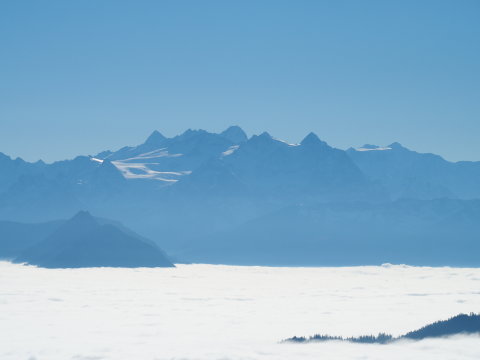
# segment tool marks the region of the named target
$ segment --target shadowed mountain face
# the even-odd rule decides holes
[[[247,136],[243,130],[240,127],[236,126],[231,126],[220,134],[220,135],[229,140],[233,143],[235,144],[239,144],[244,142],[248,140]]]
[[[439,200],[400,200],[383,204],[352,203],[306,204],[287,207],[250,220],[230,230],[221,231],[206,238],[200,237],[187,248],[179,256],[195,262],[204,261],[211,263],[230,263],[303,266],[314,266],[318,265],[341,266],[390,263],[400,263],[438,266],[446,264],[461,266],[478,266],[480,262],[476,254],[480,251],[480,201],[476,200],[469,201],[441,199]]]
[[[43,170],[46,166],[46,164],[40,161],[35,163],[29,163],[19,158],[15,159],[12,159],[8,156],[0,152],[0,194],[6,191],[19,180],[19,178],[27,174],[36,175],[41,174]]]
[[[30,224],[7,221],[0,221],[0,259],[12,260],[28,248],[38,243],[58,229],[63,223],[63,221],[54,221],[43,223]]]
[[[173,265],[162,251],[154,244],[111,224],[102,224],[86,212],[80,212],[63,224],[45,239],[22,251],[14,261],[49,268],[111,267],[172,267]]]
[[[237,142],[233,140],[243,141],[238,131],[227,129],[226,135],[209,133],[203,130],[188,130],[182,134],[173,138],[166,138],[157,132],[152,133],[145,143],[135,147],[127,147],[113,153],[109,153],[100,160],[111,160],[127,179],[134,180],[154,180],[163,185],[171,185],[185,176],[190,174],[205,162],[217,156]]]
[[[439,321],[425,326],[419,329],[395,338],[389,334],[367,335],[356,337],[345,338],[336,336],[322,335],[316,335],[309,337],[295,337],[285,340],[285,342],[296,342],[300,343],[311,342],[338,341],[345,341],[357,343],[367,343],[388,344],[400,340],[419,340],[457,335],[480,334],[480,315],[472,313],[470,314],[460,314],[447,320]]]
[[[393,198],[435,199],[444,197],[466,199],[480,198],[480,162],[448,162],[438,155],[417,153],[408,149],[396,142],[386,147],[380,147],[372,145],[365,145],[359,149],[348,149],[347,153],[365,175],[385,187]]]
[[[47,164],[40,162],[33,164],[0,155],[0,219],[13,221],[42,222],[62,218],[81,209],[87,209],[103,217],[117,219],[152,239],[160,239],[167,251],[187,261],[251,264],[337,265],[394,262],[439,265],[479,265],[480,261],[471,255],[478,247],[480,215],[480,162],[450,163],[436,155],[416,153],[395,143],[383,148],[371,145],[345,151],[330,146],[312,132],[298,144],[289,144],[266,133],[248,138],[240,127],[233,126],[218,134],[200,130],[190,130],[169,139],[156,130],[141,145],[124,147],[117,151],[106,150],[94,156],[79,156],[74,159]]]
[[[344,151],[332,148],[322,141],[313,133],[309,135],[299,144],[289,144],[273,138],[268,133],[264,133],[259,136],[255,136],[238,146],[233,146],[216,159],[205,164],[189,177],[184,179],[179,185],[183,191],[199,192],[213,196],[220,194],[224,197],[229,195],[235,195],[236,191],[243,192],[242,196],[251,196],[257,199],[266,199],[288,203],[302,201],[319,201],[371,199],[375,201],[384,198],[383,193],[367,180],[359,169],[351,160]]]

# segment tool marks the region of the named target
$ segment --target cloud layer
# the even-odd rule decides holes
[[[430,340],[414,343],[404,343],[386,346],[337,343],[309,344],[278,344],[279,340],[296,335],[311,335],[318,332],[344,336],[355,336],[368,333],[386,332],[398,335],[432,322],[464,312],[479,311],[480,304],[480,269],[456,268],[425,268],[401,266],[334,268],[282,268],[199,265],[181,265],[174,269],[100,269],[50,270],[1,262],[0,267],[0,330],[3,342],[0,358],[8,360],[29,359],[33,360],[164,359],[322,359],[479,359],[478,336]]]

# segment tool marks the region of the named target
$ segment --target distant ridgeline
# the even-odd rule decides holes
[[[175,267],[163,251],[153,242],[137,234],[119,223],[107,219],[97,218],[82,210],[69,220],[43,224],[33,224],[7,223],[8,226],[0,226],[0,258],[4,257],[16,263],[24,263],[46,268],[118,267]]]
[[[447,320],[434,322],[417,330],[409,332],[396,338],[389,334],[381,333],[376,336],[368,335],[346,338],[337,336],[321,335],[317,334],[309,337],[294,337],[284,340],[284,342],[290,342],[303,343],[312,342],[335,341],[346,341],[355,343],[378,344],[386,344],[405,339],[410,340],[420,340],[428,338],[433,338],[463,334],[472,334],[476,333],[480,334],[480,314],[469,313],[471,314],[460,314]]]
[[[286,143],[266,133],[248,137],[241,128],[234,126],[220,133],[212,133],[202,130],[189,130],[177,136],[167,138],[156,130],[141,144],[48,164],[41,161],[32,163],[0,153],[0,258],[15,258],[24,246],[53,234],[66,217],[84,210],[121,222],[155,242],[170,255],[185,262],[220,264],[286,266],[343,266],[393,264],[480,267],[480,162],[450,162],[436,155],[419,153],[395,143],[385,146],[365,145],[359,148],[343,150],[332,147],[312,132],[297,144]],[[71,252],[82,249],[71,242],[62,243],[62,250],[69,244]],[[120,235],[111,228],[98,229],[119,239]],[[104,242],[104,250],[112,248]]]

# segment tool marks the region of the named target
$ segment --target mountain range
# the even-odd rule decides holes
[[[115,219],[160,244],[168,253],[187,261],[241,264],[302,265],[343,265],[391,262],[434,265],[478,265],[480,261],[472,255],[480,249],[480,162],[449,162],[437,155],[418,153],[395,143],[385,146],[368,145],[342,150],[330,146],[313,133],[308,134],[299,144],[290,144],[265,133],[248,137],[239,126],[233,126],[218,134],[200,130],[190,130],[169,139],[155,130],[143,144],[47,164],[41,161],[31,163],[0,154],[0,220],[0,235],[12,230],[12,222],[49,223],[68,217],[82,209],[87,209],[101,217]]]

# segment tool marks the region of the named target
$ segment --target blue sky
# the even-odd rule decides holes
[[[435,152],[450,160],[480,160],[480,2],[475,0],[351,1],[260,0],[256,1],[106,1],[25,1],[0,2],[0,152],[30,160],[42,159],[52,161],[142,142],[154,128],[171,137],[191,127],[219,132],[231,124],[241,125],[249,135],[266,131],[277,137],[296,143],[311,130],[333,146],[344,148],[370,143],[382,145],[397,141],[420,152]]]

